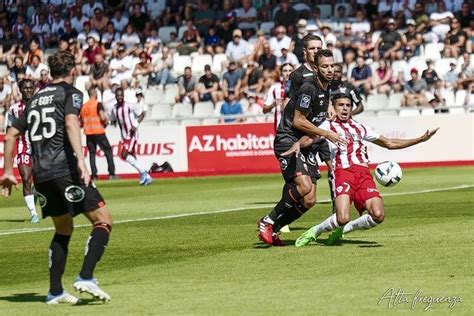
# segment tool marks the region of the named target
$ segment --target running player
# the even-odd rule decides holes
[[[281,200],[268,215],[259,220],[259,239],[268,244],[279,246],[283,244],[276,233],[284,226],[289,224],[300,217],[315,204],[316,182],[320,177],[318,165],[316,160],[314,146],[304,149],[297,156],[287,157],[281,155],[304,135],[315,136],[323,136],[337,144],[345,141],[341,137],[332,131],[324,131],[316,127],[325,121],[329,102],[327,87],[333,75],[334,59],[330,50],[318,50],[316,58],[317,64],[317,76],[313,77],[313,81],[305,81],[297,92],[298,98],[292,98],[285,108],[282,120],[277,130],[274,145],[275,154],[280,163],[280,168],[285,181]]]
[[[137,144],[139,119],[142,114],[142,107],[136,104],[131,104],[124,101],[124,90],[121,88],[117,88],[115,92],[116,100],[117,102],[112,112],[112,120],[119,125],[122,138],[120,153],[121,158],[127,162],[139,172],[140,176],[139,181],[140,185],[148,185],[152,183],[152,178],[147,171],[138,161],[135,154]]]
[[[339,229],[328,241],[331,245],[344,234],[360,229],[367,229],[375,227],[384,220],[384,208],[383,201],[372,178],[368,165],[367,148],[363,141],[368,141],[388,149],[400,149],[412,146],[427,141],[436,133],[438,129],[430,130],[418,138],[410,139],[385,138],[363,124],[355,121],[351,118],[352,105],[350,95],[339,90],[334,93],[332,97],[335,107],[337,118],[334,122],[327,121],[320,125],[321,129],[335,132],[341,135],[347,140],[347,144],[338,147],[331,142],[331,155],[335,169],[335,194],[336,214],[333,214],[323,222],[311,228],[300,236],[296,241],[295,246],[300,247],[305,246],[316,239],[322,232]],[[298,154],[300,145],[303,149],[311,144],[313,140],[305,136],[293,145],[291,149],[282,155]],[[350,222],[350,209],[352,201],[360,214],[359,218]],[[366,209],[369,214],[361,215]]]
[[[86,167],[82,148],[79,115],[83,102],[83,94],[72,85],[76,74],[75,57],[68,52],[58,52],[47,58],[53,82],[33,96],[18,119],[14,120],[12,125],[5,137],[4,174],[1,179],[3,196],[9,196],[13,185],[17,184],[13,171],[13,154],[15,141],[21,135],[28,132],[32,150],[34,183],[39,202],[42,208],[43,218],[51,216],[55,227],[55,233],[49,248],[49,265],[50,287],[45,304],[77,304],[79,299],[63,290],[62,279],[65,268],[69,242],[73,231],[73,217],[82,213],[94,226],[87,240],[85,255],[81,271],[73,285],[77,291],[90,293],[94,298],[104,301],[110,300],[110,296],[97,286],[97,282],[93,275],[96,265],[102,256],[108,243],[112,223],[112,219],[101,195],[90,180],[90,175]]]
[[[352,84],[346,81],[342,81],[343,72],[342,71],[343,67],[342,63],[336,63],[334,66],[334,74],[333,79],[329,87],[331,93],[335,91],[347,92],[351,97],[352,105],[354,108],[352,111],[352,116],[356,115],[364,111],[363,101],[359,93]]]
[[[32,161],[30,145],[27,134],[23,134],[16,140],[16,150],[17,154],[15,160],[22,180],[23,190],[23,194],[25,202],[30,214],[31,223],[39,223],[39,218],[36,209],[34,196],[32,186],[33,179],[32,178]],[[35,85],[33,81],[29,79],[25,79],[19,82],[19,88],[22,98],[20,101],[14,104],[8,109],[9,119],[6,126],[10,128],[14,118],[18,118],[23,112],[27,102],[32,98],[35,89]]]

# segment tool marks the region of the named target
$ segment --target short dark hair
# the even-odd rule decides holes
[[[307,49],[308,47],[308,43],[313,40],[314,40],[322,42],[322,40],[319,36],[312,34],[308,34],[304,36],[302,40],[304,45],[304,48]]]
[[[30,79],[24,79],[22,80],[18,83],[18,85],[20,90],[23,89],[23,88],[26,84],[31,83],[33,86],[34,88],[35,84],[34,81]]]
[[[119,91],[121,91],[123,94],[124,91],[122,87],[117,87],[115,90],[115,94]]]
[[[333,57],[333,54],[330,50],[326,49],[321,49],[317,51],[315,55],[315,60],[316,64],[319,64],[319,60],[323,57]]]
[[[343,93],[339,91],[337,91],[333,94],[331,94],[331,100],[333,103],[337,100],[339,99],[348,98],[350,101],[351,99],[351,98],[347,93]]]
[[[53,79],[63,77],[68,75],[71,69],[75,68],[76,64],[74,55],[67,51],[60,51],[62,52],[57,52],[52,55],[48,57],[48,64],[50,68],[50,73]]]
[[[336,63],[335,62],[334,67],[338,67],[342,69],[343,69],[343,63]]]
[[[187,66],[184,68],[184,71],[189,70],[191,70],[191,67]]]

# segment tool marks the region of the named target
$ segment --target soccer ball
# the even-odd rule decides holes
[[[386,161],[381,163],[376,167],[375,172],[375,177],[378,183],[384,186],[389,187],[394,186],[400,182],[402,178],[402,171],[400,166],[396,162],[392,161]]]

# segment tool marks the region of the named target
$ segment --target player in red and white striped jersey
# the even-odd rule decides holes
[[[143,110],[141,106],[137,104],[132,104],[124,101],[124,92],[122,88],[117,88],[115,94],[117,102],[112,112],[112,118],[119,126],[121,133],[122,140],[120,148],[120,157],[127,162],[139,172],[140,176],[139,184],[143,185],[147,185],[152,182],[152,178],[139,162],[137,161],[136,154],[136,150],[138,134],[137,130],[140,122],[143,117],[142,114]]]
[[[373,179],[368,166],[369,159],[367,153],[367,148],[363,141],[369,141],[375,144],[388,149],[400,149],[412,146],[428,140],[436,133],[438,129],[430,130],[418,138],[406,139],[387,138],[377,133],[361,123],[355,121],[351,118],[352,108],[350,95],[336,90],[332,95],[332,100],[336,113],[336,120],[332,122],[326,121],[318,127],[335,132],[346,139],[347,144],[336,145],[330,142],[331,156],[334,167],[334,179],[336,214],[332,215],[320,224],[313,227],[298,238],[295,244],[298,247],[304,246],[313,241],[323,232],[339,229],[329,237],[328,243],[333,243],[343,235],[355,230],[372,228],[384,221],[384,205]],[[305,147],[310,146],[313,140],[305,136],[285,154],[290,155],[295,152],[299,152],[299,147]],[[357,219],[350,222],[350,209],[352,201],[361,216]],[[369,214],[361,215],[366,209]]]
[[[274,128],[276,132],[276,130],[281,118],[283,110],[284,101],[286,98],[286,84],[292,71],[295,69],[290,63],[286,63],[280,66],[281,76],[280,80],[272,85],[269,90],[266,97],[263,109],[263,113],[268,113],[272,111],[274,112]]]
[[[36,209],[34,196],[32,186],[33,179],[32,178],[32,164],[31,149],[27,133],[25,133],[18,138],[16,144],[16,150],[17,154],[15,160],[19,170],[23,186],[23,194],[26,205],[30,213],[32,223],[39,223],[39,218]],[[31,99],[34,94],[35,85],[33,81],[29,79],[25,79],[19,82],[19,89],[23,99],[9,107],[8,114],[7,127],[10,127],[14,119],[18,118],[22,114],[27,102]]]

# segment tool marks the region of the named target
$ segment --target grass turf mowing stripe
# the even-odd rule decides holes
[[[208,212],[201,212],[178,214],[161,216],[153,217],[124,220],[114,222],[114,224],[118,224],[138,222],[147,221],[179,218],[184,217],[204,215],[224,213],[255,209],[259,209],[270,206],[273,206],[273,204],[263,204],[258,206],[251,206],[227,209]],[[435,189],[420,190],[416,191],[408,192],[387,193],[382,196],[393,196],[410,195],[445,191],[465,189],[474,187],[474,185],[464,184],[466,185],[461,185],[452,187]],[[0,236],[4,236],[18,234],[41,232],[50,231],[54,230],[53,226],[46,228],[24,228],[9,230],[0,231]],[[90,227],[90,224],[84,224],[82,225],[75,225],[74,228]],[[320,200],[319,203],[324,202],[330,202],[330,200]]]

